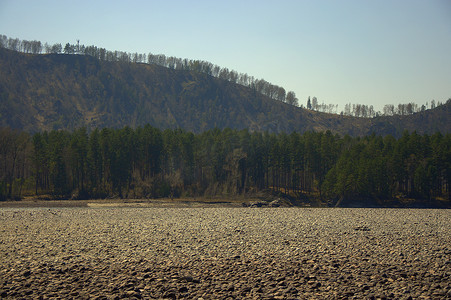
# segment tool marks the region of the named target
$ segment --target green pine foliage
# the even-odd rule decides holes
[[[272,191],[297,199],[315,199],[328,206],[345,205],[357,200],[380,205],[390,205],[407,201],[424,204],[440,201],[450,204],[451,198],[451,135],[438,133],[429,136],[405,132],[399,140],[389,135],[384,137],[374,134],[364,137],[356,137],[333,135],[330,131],[283,134],[252,132],[247,130],[215,129],[196,134],[179,129],[161,130],[148,125],[134,129],[127,127],[120,129],[106,128],[89,131],[84,127],[71,132],[63,131],[37,132],[31,136],[27,133],[6,128],[0,129],[0,195],[2,200],[22,197],[24,194],[47,195],[52,198],[66,198],[79,199],[112,197],[129,198],[185,197],[196,196],[248,196],[263,191]]]

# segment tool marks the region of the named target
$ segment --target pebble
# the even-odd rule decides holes
[[[308,298],[403,299],[450,299],[451,295],[451,210],[326,208],[143,208],[41,208],[0,208],[0,297],[8,299],[66,298],[118,299],[123,298],[146,299],[302,299]]]

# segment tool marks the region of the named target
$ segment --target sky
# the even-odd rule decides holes
[[[203,0],[129,0],[125,1],[105,0],[76,1],[62,0],[0,0],[0,34],[23,40],[38,40],[44,43],[76,44],[93,45],[111,50],[144,53],[163,54],[176,57],[202,60],[262,79],[296,93],[299,103],[305,106],[308,97],[317,97],[319,103],[338,104],[341,111],[346,103],[373,105],[376,110],[382,110],[384,105],[414,102],[420,105],[434,100],[444,102],[451,97],[451,0],[379,0],[375,1],[355,0],[314,0],[310,1],[294,0],[231,0],[227,1]]]

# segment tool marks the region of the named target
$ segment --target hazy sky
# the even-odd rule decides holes
[[[380,111],[384,104],[408,103],[412,101],[421,104],[434,100],[443,102],[451,97],[451,0],[387,0],[367,1],[363,0],[303,1],[227,0],[145,1],[81,0],[75,1],[53,0],[0,0],[0,33],[14,38],[52,43],[76,43],[77,38],[83,44],[130,52],[149,53],[203,60],[260,78],[295,92],[301,104],[305,105],[308,96],[316,96],[320,102],[339,104],[341,109],[347,102],[373,105]]]

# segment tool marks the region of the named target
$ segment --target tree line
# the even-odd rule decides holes
[[[284,134],[275,134],[227,129],[215,129],[196,134],[179,129],[161,130],[147,125],[134,129],[127,127],[120,129],[105,128],[90,131],[83,127],[72,132],[66,131],[41,132],[33,134],[7,128],[0,128],[0,196],[2,200],[20,198],[26,195],[46,195],[52,198],[66,198],[81,199],[115,197],[126,198],[139,198],[252,195],[260,191],[272,191],[300,199],[313,198],[320,199],[332,206],[341,201],[356,199],[377,199],[384,201],[409,198],[421,202],[439,199],[451,201],[451,134],[420,135],[406,132],[398,140],[391,136],[341,137],[328,131]]]
[[[245,73],[239,73],[236,71],[223,68],[208,61],[185,59],[160,54],[130,53],[122,51],[112,51],[99,47],[93,45],[87,46],[80,44],[78,39],[76,44],[66,43],[64,47],[61,43],[49,44],[34,40],[33,41],[21,40],[17,38],[9,38],[4,35],[0,35],[0,47],[20,52],[35,54],[39,54],[43,53],[50,54],[71,54],[88,55],[103,61],[134,63],[142,63],[153,64],[176,70],[185,70],[202,73],[248,87],[272,99],[286,103],[290,105],[304,107],[300,102],[293,91],[287,91],[282,87],[270,83],[263,79],[258,79]],[[420,106],[415,103],[399,104],[396,106],[392,104],[388,104],[384,106],[382,111],[376,111],[372,105],[356,104],[346,103],[344,109],[338,114],[356,117],[371,118],[382,116],[408,115],[434,108],[443,104],[439,101],[431,100],[430,107],[427,103]],[[339,105],[320,103],[316,97],[308,98],[305,108],[315,111],[337,114]]]
[[[43,44],[39,41],[34,41],[20,40],[16,38],[9,38],[4,35],[0,35],[0,47],[15,51],[34,54],[40,54],[44,53],[49,54],[71,54],[88,55],[104,61],[131,63],[144,63],[153,64],[176,70],[184,70],[203,73],[218,78],[249,87],[257,92],[276,100],[295,106],[299,105],[296,95],[293,91],[287,91],[282,87],[270,83],[263,79],[258,79],[245,73],[239,73],[236,71],[223,68],[208,61],[177,58],[172,56],[168,57],[164,54],[140,53],[130,53],[122,51],[111,51],[93,45],[87,46],[79,43],[79,41],[75,44],[68,43],[63,47],[61,43],[51,45],[47,43]]]
[[[366,118],[373,118],[381,116],[393,116],[397,115],[404,116],[425,111],[428,109],[432,109],[445,104],[439,101],[431,100],[430,106],[428,102],[420,106],[413,102],[403,104],[399,104],[396,106],[392,104],[388,104],[384,105],[382,112],[374,110],[373,105],[356,104],[347,103],[339,114],[342,115]],[[306,107],[307,109],[322,112],[334,114],[338,114],[338,105],[331,104],[319,103],[317,97],[308,97]],[[451,103],[451,98],[446,101]]]

